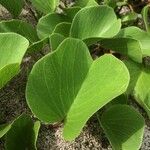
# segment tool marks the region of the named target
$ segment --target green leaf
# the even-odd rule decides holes
[[[4,136],[10,129],[11,128],[11,124],[2,124],[4,125],[0,125],[0,138]]]
[[[52,51],[56,50],[57,48],[60,44],[65,38],[64,36],[58,33],[55,33],[51,34],[51,35],[49,39],[50,47]]]
[[[125,15],[121,17],[122,23],[127,23],[125,24],[134,23],[138,18],[138,14],[134,12],[129,12],[131,13],[128,13]]]
[[[122,62],[113,56],[111,55],[105,55],[93,62],[87,75],[70,109],[67,116],[63,133],[65,139],[70,140],[72,140],[79,135],[80,131],[81,131],[85,124],[92,115],[101,108],[113,99],[125,92],[129,82],[129,75],[128,71]]]
[[[117,6],[121,7],[119,6],[127,5],[127,1],[129,0],[104,0],[104,4],[106,4],[113,8],[116,8]]]
[[[142,140],[144,132],[144,118],[134,109],[126,105],[117,105],[112,107],[103,113],[101,120],[101,124],[114,150],[136,150],[140,149],[141,143],[142,145]]]
[[[13,16],[14,18],[18,17],[22,10],[24,4],[24,0],[18,0],[20,1],[16,0],[0,0],[0,4],[4,6]]]
[[[149,5],[148,5],[144,7],[142,11],[142,14],[145,26],[147,32],[150,33],[150,23],[149,19],[150,7]]]
[[[65,124],[64,135],[66,139],[72,139],[76,137],[79,133],[86,122],[95,112],[109,102],[114,98],[124,93],[128,85],[129,79],[129,75],[127,70],[125,66],[122,62],[111,55],[105,55],[95,61],[93,61],[87,48],[85,44],[80,40],[76,39],[68,38],[61,43],[57,50],[41,59],[33,68],[29,77],[27,85],[26,94],[27,102],[33,113],[41,120],[47,123],[52,123],[57,122],[63,120],[67,115],[67,120]]]
[[[23,36],[27,39],[28,39],[30,43],[33,43],[38,41],[39,40],[35,29],[29,24],[23,21],[19,20],[12,20],[8,21],[4,21],[0,22],[0,33],[4,33],[11,32],[17,33]]]
[[[58,24],[57,24],[53,32],[54,33],[58,33],[66,37],[70,36],[69,35],[71,25],[72,24],[67,22],[63,22]]]
[[[148,33],[136,27],[132,26],[133,27],[128,27],[121,30],[117,36],[118,37],[120,37],[131,38],[139,41],[141,46],[141,49],[143,57],[148,56],[150,56],[150,41],[149,43],[150,35]]]
[[[82,7],[91,6],[97,6],[99,4],[94,0],[75,0],[75,5]]]
[[[100,41],[101,46],[103,46],[105,48],[110,49],[114,51],[116,51],[124,55],[129,57],[133,60],[137,62],[142,63],[142,52],[140,42],[137,40],[126,37],[127,38],[122,37],[124,38],[116,38],[104,39]]]
[[[30,117],[26,115],[21,115],[19,118],[14,121],[12,125],[10,130],[7,132],[6,137],[6,150],[26,150],[24,149],[36,150],[36,142],[38,133],[40,126],[40,125],[39,121],[34,123]]]
[[[31,53],[36,52],[42,49],[48,42],[48,38],[47,38],[40,40],[39,39],[37,35],[36,29],[34,28],[29,24],[23,21],[19,20],[12,20],[10,21],[4,21],[0,22],[0,32],[3,33],[12,32],[17,33],[23,36],[29,40],[30,44],[29,48],[28,49],[28,53]]]
[[[40,19],[37,25],[37,32],[40,39],[46,38],[50,36],[53,32],[54,28],[55,30],[56,25],[62,22],[68,22],[68,19],[66,15],[54,13],[49,13],[51,14],[48,14]]]
[[[40,11],[46,14],[50,13],[51,12],[55,11],[56,8],[59,4],[59,0],[30,0],[35,8]]]
[[[40,121],[36,121],[34,124],[33,128],[34,134],[32,136],[32,140],[35,148],[36,150],[36,143],[38,138],[38,134],[40,129],[41,124]]]
[[[130,82],[128,88],[126,92],[128,95],[131,94],[133,94],[133,91],[137,82],[138,79],[141,73],[141,71],[143,67],[142,65],[131,60],[125,60],[124,62],[127,67],[129,71],[130,77]]]
[[[42,50],[43,47],[47,44],[48,44],[48,40],[49,42],[48,38],[46,38],[41,40],[40,40],[36,42],[35,42],[28,47],[28,51],[26,52],[30,53],[34,53],[40,50]]]
[[[48,123],[51,123],[63,120],[65,117],[73,101],[75,96],[80,88],[81,85],[87,73],[92,62],[92,59],[86,46],[82,41],[75,39],[67,39],[59,46],[57,50],[50,54],[44,57],[38,62],[34,66],[32,70],[28,80],[26,94],[27,102],[33,113],[41,120]]]
[[[126,65],[129,71],[130,75],[131,79],[130,77],[130,82],[128,87],[127,94],[131,94],[134,95],[135,99],[145,110],[150,117],[150,88],[149,84],[150,86],[150,73],[149,68],[147,68],[140,64],[134,62],[130,60],[124,62]]]
[[[98,41],[102,38],[109,38],[114,36],[119,32],[121,25],[121,21],[117,19],[117,18],[112,8],[105,6],[96,6],[94,7],[87,7],[82,9],[78,12],[73,20],[72,26],[71,27],[70,36],[76,38],[78,38],[84,40],[88,40],[88,42],[90,42],[92,38],[92,42]]]
[[[126,104],[127,104],[128,100],[128,95],[126,93],[122,93],[124,94],[120,95],[114,99],[105,106],[105,109],[107,109],[115,105]]]
[[[28,40],[21,36],[14,33],[0,33],[0,52],[1,56],[0,63],[0,88],[1,88],[12,78],[19,72],[19,67],[23,57],[29,45],[29,44]]]
[[[136,84],[134,91],[134,95],[136,99],[139,103],[147,112],[150,118],[150,70],[145,68],[144,67],[141,71],[141,73]]]
[[[63,10],[64,12],[70,20],[73,20],[74,16],[76,15],[79,10],[81,10],[81,7],[77,6],[73,6],[75,7],[64,8]]]

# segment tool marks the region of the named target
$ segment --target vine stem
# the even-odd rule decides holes
[[[96,115],[98,122],[100,124],[101,128],[102,126],[99,116],[98,112],[96,112]]]

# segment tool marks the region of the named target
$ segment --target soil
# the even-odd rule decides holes
[[[62,126],[56,127],[51,126],[42,124],[39,133],[37,144],[37,149],[40,150],[111,150],[111,147],[97,120],[95,116],[93,116],[87,123],[79,137],[75,140],[71,142],[64,141],[62,135]],[[24,113],[32,115],[26,103],[25,96],[25,90],[28,73],[29,73],[33,65],[36,61],[42,57],[42,55],[40,54],[35,54],[30,56],[26,55],[23,60],[20,74],[10,81],[7,85],[7,86],[0,90],[0,113],[1,111],[0,123],[4,123],[12,121],[14,119],[21,114]],[[141,150],[150,150],[150,121],[146,121],[147,124],[145,128],[145,131],[143,143]],[[25,7],[20,16],[20,18],[35,25],[36,25],[36,21],[32,15],[31,15],[29,10]],[[6,20],[11,19],[11,15],[7,12],[7,10],[0,6],[0,20]],[[4,150],[4,138],[3,138],[1,139],[0,140],[0,150]],[[146,117],[145,113],[136,105],[135,107],[142,112],[145,118]]]

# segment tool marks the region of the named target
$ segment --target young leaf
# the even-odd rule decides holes
[[[29,45],[29,44],[28,40],[21,36],[14,33],[0,33],[0,55],[1,53],[0,60],[0,88],[1,88],[12,78],[16,75],[19,71],[20,64],[25,53]]]
[[[13,16],[14,18],[18,17],[22,10],[24,4],[24,0],[0,0],[0,4],[4,6]]]
[[[19,20],[11,20],[9,21],[1,21],[0,24],[0,33],[13,32],[19,34],[23,36],[27,39],[28,39],[30,43],[33,43],[38,41],[39,40],[35,29],[29,24],[23,21]]]
[[[126,105],[117,105],[113,106],[104,112],[101,119],[101,124],[114,150],[136,150],[140,149],[140,147],[142,143],[142,139],[144,132],[144,119],[137,111],[130,107]]]
[[[18,150],[27,149],[36,150],[36,142],[38,133],[40,126],[40,125],[39,121],[34,123],[30,117],[26,115],[21,115],[19,118],[14,121],[12,125],[10,130],[7,132],[6,137],[6,150]]]
[[[62,22],[68,22],[68,20],[67,16],[63,15],[64,14],[51,13],[49,14],[48,14],[40,19],[37,25],[37,32],[40,39],[46,38],[50,36],[55,28],[57,24],[61,23]]]
[[[70,35],[71,37],[78,38],[84,40],[88,40],[89,44],[90,43],[92,38],[92,42],[98,41],[102,38],[109,38],[114,36],[119,32],[121,25],[121,24],[120,20],[118,20],[112,8],[111,8],[107,6],[95,6],[93,7],[87,7],[82,9],[78,12],[73,20],[73,22],[71,28]]]
[[[129,79],[129,75],[127,70],[125,66],[122,62],[111,55],[105,55],[93,62],[89,52],[85,44],[80,40],[76,39],[68,38],[61,43],[57,50],[41,59],[33,68],[30,75],[28,80],[26,94],[27,102],[33,113],[41,120],[48,123],[52,123],[57,122],[63,120],[67,115],[67,119],[64,131],[64,135],[66,139],[72,139],[76,137],[79,133],[86,122],[95,112],[109,102],[114,98],[124,93],[128,85]]]
[[[40,11],[46,14],[53,12],[59,4],[59,0],[30,0],[35,8]]]

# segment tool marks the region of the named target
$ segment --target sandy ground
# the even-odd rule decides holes
[[[68,142],[64,141],[61,135],[62,131],[62,127],[61,126],[56,128],[46,125],[42,125],[39,134],[38,138],[37,145],[38,150],[111,150],[111,146],[110,146],[108,141],[98,123],[98,122],[95,117],[92,117],[88,122],[80,136],[74,141],[72,142]],[[12,120],[24,112],[28,114],[32,114],[31,113],[27,106],[25,98],[25,94],[26,79],[28,74],[31,69],[32,65],[42,56],[40,54],[36,54],[33,56],[25,56],[25,57],[23,61],[20,74],[17,76],[11,81],[9,83],[6,87],[1,90],[0,91],[0,108],[1,116],[0,123],[3,123],[8,122]],[[145,129],[143,144],[141,148],[141,150],[150,150],[150,121],[146,121],[147,125]],[[33,24],[36,24],[34,19],[27,10],[24,10],[20,17],[25,19],[28,22],[33,22]],[[11,19],[11,17],[9,13],[4,9],[3,10],[0,6],[0,20],[5,19]],[[4,150],[4,138],[3,138],[1,139],[0,140],[0,150]],[[146,115],[143,112],[144,116]]]

